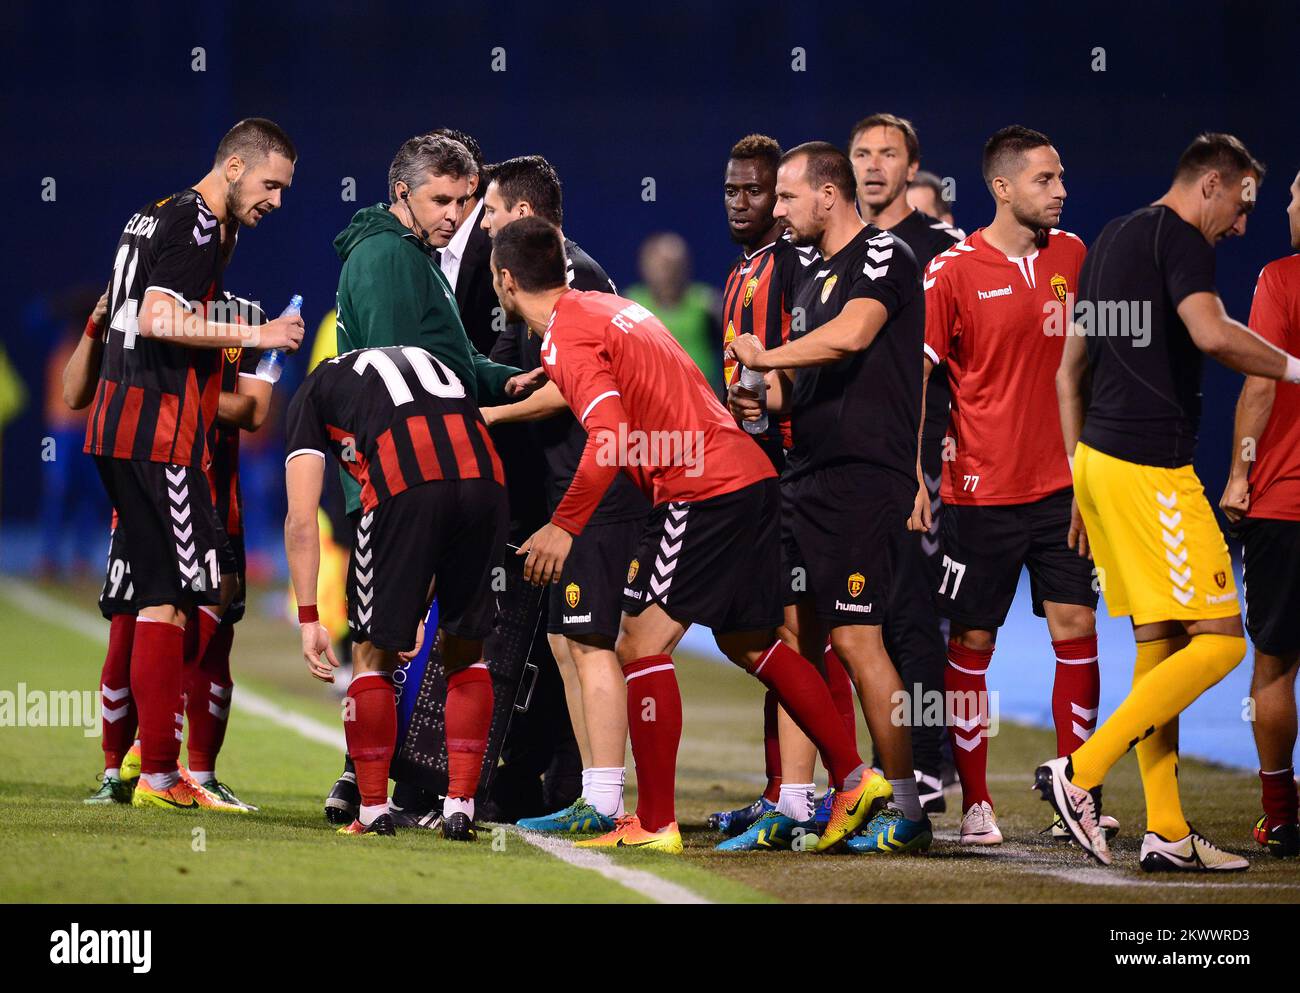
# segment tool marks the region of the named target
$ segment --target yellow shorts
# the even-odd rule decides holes
[[[1098,574],[1102,594],[1112,616],[1131,616],[1135,625],[1167,620],[1190,621],[1232,617],[1240,612],[1227,544],[1191,464],[1173,469],[1138,464],[1112,457],[1080,443],[1075,450],[1074,487]]]

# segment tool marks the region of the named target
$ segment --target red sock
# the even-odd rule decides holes
[[[142,773],[162,774],[175,772],[180,749],[179,713],[181,709],[184,639],[184,629],[174,624],[138,618],[135,625],[131,656],[130,686],[138,714]]]
[[[105,769],[119,768],[134,739],[136,728],[136,707],[130,691],[130,663],[137,617],[130,614],[113,615],[110,625],[109,641],[101,676],[102,744]]]
[[[952,638],[948,645],[948,665],[945,671],[945,692],[947,699],[948,721],[953,743],[953,756],[962,787],[962,811],[979,802],[991,802],[987,786],[987,740],[985,732],[988,723],[986,673],[993,653],[993,649],[979,650],[968,649]]]
[[[1056,668],[1052,699],[1052,711],[1056,731],[1058,756],[1070,755],[1091,736],[1096,727],[1100,689],[1097,638],[1095,634],[1087,637],[1052,641],[1056,657]]]
[[[774,804],[778,801],[781,781],[781,762],[777,712],[779,704],[775,693],[770,690],[764,696],[764,745],[766,784],[763,797]]]
[[[203,660],[207,647],[221,625],[220,617],[212,608],[201,606],[192,611],[185,628],[185,665],[197,665]]]
[[[682,705],[671,656],[664,654],[640,658],[624,666],[623,671],[627,685],[627,712],[630,737],[637,779],[638,801],[636,813],[644,830],[657,831],[675,821],[675,769],[682,728]]]
[[[346,693],[352,705],[352,719],[344,721],[345,739],[356,770],[356,779],[363,805],[370,806],[383,804],[387,801],[389,770],[395,745],[397,729],[395,698],[392,685],[387,676],[380,673],[368,672],[353,678]]]
[[[1297,822],[1298,811],[1297,790],[1292,767],[1276,771],[1260,771],[1263,807],[1266,817],[1266,827],[1270,828],[1281,824],[1293,824]]]
[[[225,736],[231,704],[232,682],[230,675],[230,656],[235,626],[226,624],[218,627],[199,663],[186,666],[186,715],[188,722],[187,750],[190,770],[213,771]]]
[[[856,708],[857,704],[855,687],[845,666],[828,644],[824,652],[824,674],[835,706],[856,748],[857,734]]]
[[[791,717],[819,749],[834,786],[839,789],[846,778],[862,764],[854,742],[847,733],[841,717],[836,710],[825,681],[815,666],[778,639],[759,661],[752,674],[777,694],[782,704]]]
[[[494,694],[491,675],[484,663],[477,663],[447,676],[447,692],[445,719],[449,776],[448,797],[469,799],[475,796],[483,763],[494,707]]]

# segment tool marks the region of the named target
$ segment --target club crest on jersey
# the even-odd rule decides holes
[[[1214,580],[1219,589],[1224,589],[1226,585],[1226,575],[1224,571],[1217,571],[1214,575]]]
[[[633,558],[630,563],[627,574],[627,584],[634,582],[639,570],[639,559]]]
[[[225,357],[230,364],[235,364],[239,361],[242,351],[242,347],[227,347],[225,350]]]
[[[743,306],[748,307],[751,303],[759,282],[758,277],[753,277],[746,283],[746,290],[743,302]]]
[[[850,596],[855,598],[859,596],[865,587],[865,576],[859,572],[854,572],[848,577],[847,584],[847,588]]]
[[[566,586],[564,593],[565,597],[565,601],[570,608],[576,608],[580,601],[581,593],[580,586],[576,583],[571,583]]]
[[[1050,285],[1058,301],[1063,304],[1065,303],[1068,291],[1068,284],[1065,277],[1058,273],[1052,276],[1050,280]]]
[[[822,288],[820,296],[820,300],[823,304],[826,303],[838,278],[838,275],[831,275],[826,280]]]

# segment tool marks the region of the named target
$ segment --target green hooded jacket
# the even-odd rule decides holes
[[[476,350],[466,335],[451,287],[428,249],[382,204],[358,210],[350,223],[334,240],[334,248],[343,263],[336,296],[338,354],[365,347],[416,345],[432,353],[460,379],[474,402],[505,401],[504,383],[522,370],[491,361]],[[346,473],[342,475],[349,514],[359,508],[359,487]]]

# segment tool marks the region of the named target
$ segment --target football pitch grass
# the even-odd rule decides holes
[[[1300,900],[1300,865],[1272,860],[1254,845],[1249,832],[1259,806],[1257,778],[1251,774],[1187,760],[1181,770],[1184,804],[1193,824],[1215,842],[1252,859],[1250,872],[1222,877],[1152,877],[1136,868],[1143,810],[1135,760],[1127,756],[1107,780],[1106,806],[1123,824],[1110,870],[1090,864],[1079,851],[1040,834],[1048,822],[1048,808],[1029,787],[1033,766],[1054,752],[1051,733],[1004,722],[990,746],[990,780],[1006,844],[990,850],[961,849],[956,844],[959,796],[950,793],[948,812],[935,818],[936,843],[927,856],[822,856],[795,852],[729,855],[712,851],[719,838],[703,826],[708,812],[749,802],[761,785],[761,685],[728,666],[686,657],[677,660],[685,713],[678,777],[678,813],[687,850],[681,859],[644,852],[580,852],[562,838],[538,848],[514,830],[482,825],[476,845],[448,843],[428,832],[403,832],[395,839],[341,837],[322,819],[322,800],[340,769],[338,704],[328,691],[305,674],[294,627],[251,611],[236,634],[234,706],[219,775],[261,811],[248,816],[83,806],[100,768],[99,740],[79,727],[0,727],[0,899],[9,902],[803,902],[1151,902],[1294,903]],[[95,690],[108,626],[93,613],[93,591],[0,580],[0,692]],[[1125,678],[1112,664],[1102,678]]]

